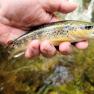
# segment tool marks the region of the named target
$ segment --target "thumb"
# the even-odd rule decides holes
[[[43,4],[44,9],[48,12],[52,13],[58,11],[63,13],[67,13],[71,12],[76,9],[77,5],[77,3],[72,2],[74,3],[67,1],[69,0],[46,0],[46,4]]]

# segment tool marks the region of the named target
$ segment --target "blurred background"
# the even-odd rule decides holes
[[[2,52],[2,47],[0,47],[1,51],[0,49],[0,94],[94,94],[94,40],[90,40],[92,41],[89,41],[89,46],[87,49],[83,50],[78,50],[78,49],[73,47],[74,51],[71,55],[66,56],[62,55],[59,53],[55,56],[52,58],[46,58],[41,56],[33,59],[34,60],[28,60],[23,57],[20,57],[9,61],[8,62],[6,58],[1,58],[3,54],[3,57],[7,57],[7,55],[3,53]],[[94,0],[68,0],[71,2],[77,2],[79,5],[79,7],[73,12],[66,15],[64,14],[56,13],[57,16],[62,20],[78,20],[85,21],[94,22]]]

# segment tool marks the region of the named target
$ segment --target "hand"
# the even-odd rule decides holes
[[[7,44],[8,42],[8,41],[12,40],[25,33],[28,28],[28,27],[33,26],[39,25],[41,24],[53,22],[59,20],[54,16],[54,12],[59,11],[57,12],[67,13],[72,12],[77,6],[78,5],[74,3],[70,3],[66,0],[47,0],[1,0],[0,3],[0,42],[3,43]],[[27,58],[31,58],[36,56],[40,54],[41,53],[45,56],[50,57],[56,54],[56,48],[46,40],[46,41],[41,42],[38,40],[33,40],[33,41],[29,43],[26,50],[25,55]],[[67,42],[66,42],[59,44],[59,51],[63,54],[67,54],[71,53],[72,49],[71,48],[71,43]],[[75,45],[78,48],[83,49],[87,47],[88,45],[88,43],[86,42],[80,42]]]

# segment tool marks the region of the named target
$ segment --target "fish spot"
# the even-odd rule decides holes
[[[93,26],[85,26],[85,29],[89,29],[88,30],[93,28]]]

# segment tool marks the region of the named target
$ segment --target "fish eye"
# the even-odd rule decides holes
[[[88,30],[93,28],[93,26],[85,26],[85,29],[89,29]]]

